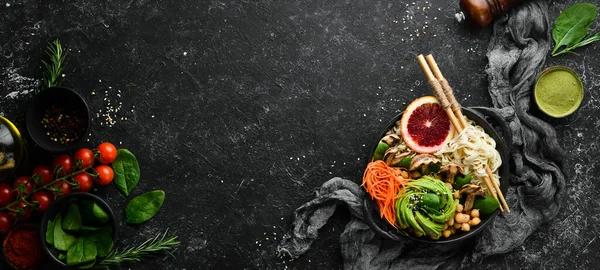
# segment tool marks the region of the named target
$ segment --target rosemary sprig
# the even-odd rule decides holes
[[[181,242],[177,240],[177,236],[173,234],[167,238],[168,228],[165,232],[147,240],[138,246],[132,247],[127,247],[123,250],[115,249],[108,254],[102,261],[96,264],[93,268],[100,268],[109,269],[110,266],[128,262],[139,262],[142,258],[152,256],[161,253],[166,253],[172,256],[174,252]]]
[[[42,62],[46,68],[46,72],[43,72],[43,86],[46,88],[52,87],[59,86],[64,82],[64,78],[62,76],[64,70],[64,66],[63,66],[67,52],[62,50],[62,46],[59,40],[54,41],[49,43],[46,52],[50,58],[49,62],[42,60]]]

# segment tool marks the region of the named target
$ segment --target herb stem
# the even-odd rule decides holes
[[[126,262],[138,262],[143,258],[161,253],[165,253],[173,256],[173,253],[180,244],[180,241],[177,240],[177,236],[173,234],[167,237],[169,230],[168,228],[165,232],[147,240],[135,247],[127,247],[122,250],[116,249],[112,251],[100,262],[96,264],[93,268],[100,268],[107,269],[112,265],[119,265]]]
[[[42,62],[46,68],[46,72],[43,72],[43,85],[47,88],[59,86],[64,82],[64,78],[62,76],[64,69],[64,63],[67,53],[67,52],[63,50],[62,46],[59,40],[55,40],[49,43],[46,52],[50,58],[49,62],[42,60]]]

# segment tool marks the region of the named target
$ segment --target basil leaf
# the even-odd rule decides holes
[[[78,205],[74,203],[72,203],[68,205],[66,212],[63,217],[61,225],[63,230],[75,231],[79,231],[79,230],[81,226],[81,217]]]
[[[113,241],[112,236],[110,231],[106,229],[102,229],[97,231],[91,232],[85,235],[85,238],[95,243],[97,250],[97,256],[102,257],[107,256],[112,249],[114,244]]]
[[[79,237],[73,244],[67,251],[67,255],[66,262],[67,260],[67,265],[72,266],[84,264],[94,261],[97,255],[97,251],[96,246],[94,242],[90,241],[83,237]]]
[[[67,233],[63,231],[62,226],[59,224],[62,224],[62,214],[58,214],[54,221],[53,236],[54,247],[59,250],[66,251],[69,249],[72,244],[76,241],[76,237]]]
[[[54,245],[54,225],[55,225],[53,220],[49,220],[46,228],[45,239],[46,237],[46,242],[49,244]]]
[[[581,41],[588,33],[590,27],[597,15],[597,6],[591,3],[577,3],[572,5],[563,11],[561,13],[554,22],[552,30],[552,36],[555,42],[555,46],[552,52],[553,56],[561,46],[572,47]]]
[[[158,211],[161,207],[164,201],[165,193],[161,190],[155,190],[138,196],[133,199],[127,204],[126,209],[126,222],[133,224],[138,224],[146,221],[153,217]]]
[[[128,196],[133,189],[138,184],[140,176],[140,172],[139,165],[135,157],[129,150],[125,149],[119,149],[117,153],[117,158],[113,161],[112,165],[114,172],[114,181],[117,187],[117,189],[127,196]]]

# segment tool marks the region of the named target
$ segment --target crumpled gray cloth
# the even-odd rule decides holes
[[[548,124],[530,114],[532,86],[539,73],[551,46],[550,26],[546,1],[528,1],[517,7],[494,24],[494,33],[490,41],[487,54],[489,62],[486,72],[489,78],[489,91],[495,108],[486,108],[486,114],[502,115],[512,131],[511,160],[511,174],[509,189],[505,196],[512,211],[498,216],[484,231],[477,236],[473,244],[436,245],[432,246],[419,244],[406,240],[396,242],[379,239],[363,220],[362,205],[365,192],[356,182],[335,177],[324,183],[318,191],[315,199],[306,203],[296,210],[292,228],[278,247],[279,253],[288,253],[293,259],[305,253],[318,235],[318,231],[334,213],[338,202],[348,203],[352,217],[340,237],[341,251],[344,261],[344,269],[448,269],[463,268],[488,256],[508,252],[519,246],[542,224],[552,219],[558,212],[565,185],[565,178],[562,166],[564,153],[557,141],[555,130]]]

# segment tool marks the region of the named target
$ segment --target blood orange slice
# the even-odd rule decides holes
[[[419,153],[434,153],[440,150],[454,135],[454,129],[446,113],[435,97],[431,96],[425,96],[417,99],[407,106],[401,119],[401,134],[404,141],[410,148]]]

